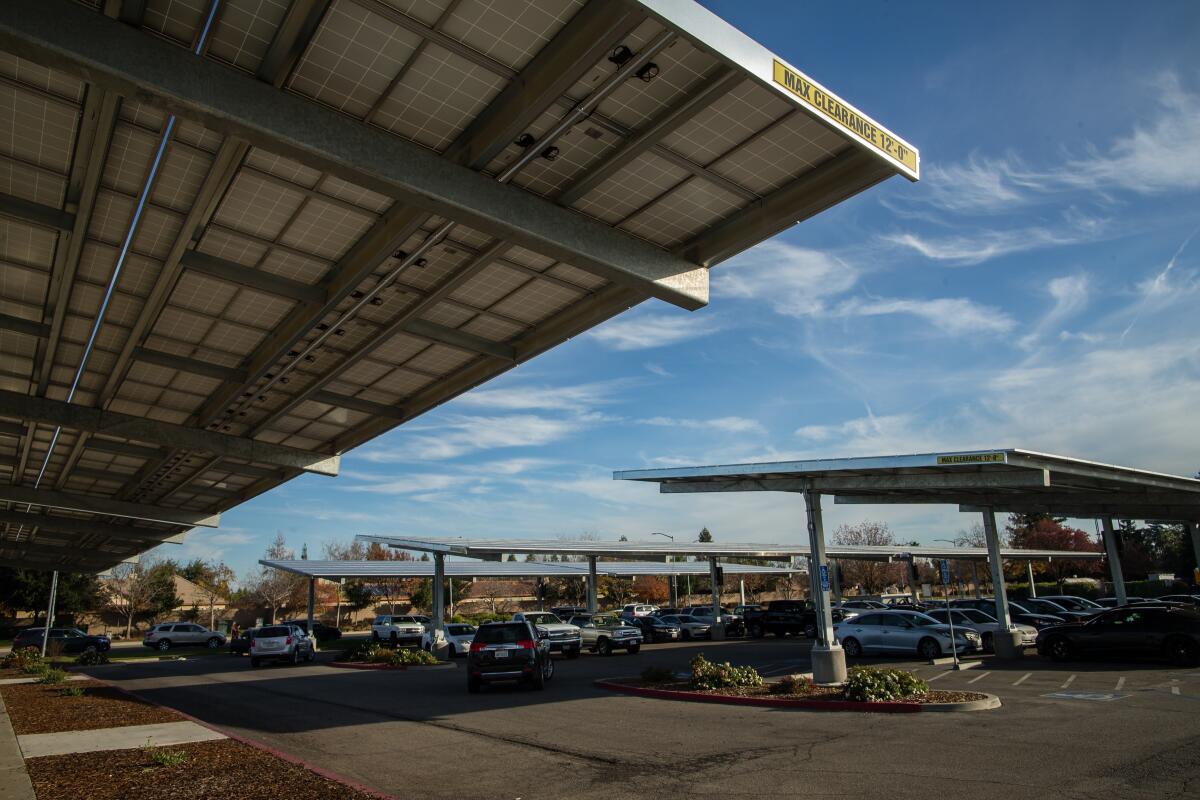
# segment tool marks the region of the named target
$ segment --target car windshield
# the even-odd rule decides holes
[[[621,624],[616,616],[608,615],[597,615],[592,618],[592,621],[598,626],[615,626]]]
[[[261,628],[256,635],[257,638],[266,638],[285,637],[290,635],[290,628],[281,626]]]
[[[906,615],[906,620],[919,627],[926,627],[932,625],[944,624],[937,620],[923,613],[915,613]]]
[[[466,625],[457,624],[447,626],[446,630],[451,635],[458,636],[474,634],[476,630],[472,625]]]
[[[529,622],[539,625],[550,624],[561,624],[561,620],[554,614],[547,612],[541,612],[539,613],[529,613],[525,614],[525,619]]]
[[[493,624],[481,626],[476,632],[474,641],[488,644],[510,644],[529,639],[530,633],[526,625],[522,623],[514,624]]]

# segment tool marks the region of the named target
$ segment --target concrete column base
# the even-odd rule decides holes
[[[430,652],[440,661],[448,661],[450,657],[449,652],[449,642],[440,631],[436,631],[432,639]]]
[[[1007,632],[996,632],[993,637],[993,644],[996,658],[1003,660],[1018,660],[1024,658],[1024,649],[1021,644],[1021,633],[1013,631]]]
[[[844,649],[838,644],[831,647],[817,645],[812,648],[811,655],[814,683],[823,685],[844,683],[848,678]]]
[[[720,641],[726,638],[725,626],[723,621],[718,621],[713,624],[710,629],[711,639],[713,641]]]

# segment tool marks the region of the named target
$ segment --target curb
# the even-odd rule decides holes
[[[757,707],[798,709],[836,712],[841,711],[876,713],[904,713],[974,711],[1001,707],[1000,698],[988,694],[984,699],[959,703],[922,704],[916,703],[887,701],[871,702],[840,700],[810,700],[763,697],[747,697],[709,694],[700,692],[660,689],[633,686],[619,682],[626,679],[598,679],[593,683],[597,687],[632,695],[662,699]]]
[[[345,669],[380,671],[403,671],[411,668],[418,670],[457,669],[457,665],[452,663],[429,665],[398,665],[351,662],[343,662],[333,661],[324,666]]]
[[[296,765],[335,783],[343,785],[379,800],[400,800],[402,799],[385,793],[335,772],[313,764],[261,742],[233,732],[156,701],[106,680],[89,676],[94,680],[145,703],[168,710],[203,727],[221,734],[227,738],[269,754],[289,763]]]

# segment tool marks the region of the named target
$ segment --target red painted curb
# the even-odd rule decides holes
[[[398,671],[407,669],[409,665],[397,665],[348,662],[336,662],[331,662],[326,666],[345,669],[370,670],[387,670]]]
[[[170,707],[106,680],[88,675],[89,678],[145,703],[171,711],[203,727],[221,734],[228,738],[269,754],[287,762],[301,767],[333,782],[341,784],[380,800],[402,800],[400,798],[387,794],[342,775],[310,763],[302,759],[279,750],[269,745],[227,730],[174,708]]]
[[[921,704],[889,701],[872,702],[833,700],[801,700],[778,698],[719,695],[697,692],[639,687],[608,680],[601,679],[594,682],[596,686],[614,691],[653,698],[745,706],[784,708],[830,711],[848,711],[882,713],[918,713],[923,710]]]

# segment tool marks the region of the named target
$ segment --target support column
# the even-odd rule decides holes
[[[977,562],[973,559],[971,560],[972,580],[975,599],[981,599],[981,594],[980,590],[977,566]]]
[[[725,639],[725,632],[720,601],[721,591],[721,585],[718,579],[718,562],[715,557],[709,559],[710,572],[711,606],[713,621],[710,629],[711,641],[717,641]]]
[[[995,603],[995,616],[1001,627],[993,636],[994,647],[996,656],[1001,659],[1017,659],[1023,657],[1023,649],[1020,644],[1021,635],[1013,629],[1008,603],[994,509],[988,508],[982,513],[989,558]]]
[[[840,561],[836,560],[831,560],[830,565],[830,570],[833,596],[836,601],[840,603],[843,599],[840,582]]]
[[[598,609],[597,600],[597,577],[596,564],[597,560],[595,556],[588,556],[588,563],[587,590],[587,604],[588,612],[592,614],[596,614]]]
[[[907,561],[907,578],[909,586],[909,591],[911,600],[914,605],[919,604],[919,594],[916,582],[916,578],[915,563],[914,559],[910,558]]]
[[[742,577],[739,581],[739,605],[746,606],[745,593],[745,581]]]
[[[1032,599],[1037,597],[1037,593],[1034,574],[1032,568],[1032,561],[1027,561],[1027,577],[1029,585],[1029,595]]]
[[[1119,605],[1125,605],[1127,601],[1126,590],[1116,532],[1113,527],[1113,521],[1111,516],[1105,516],[1101,518],[1104,543],[1115,595]]]
[[[434,553],[434,579],[432,589],[433,605],[431,639],[431,652],[440,660],[447,660],[449,654],[447,641],[444,634],[445,626],[444,610],[445,556],[440,553]]]
[[[46,618],[41,649],[41,654],[43,658],[46,656],[49,635],[52,627],[55,613],[56,600],[58,576],[58,572],[56,569],[52,575],[51,591],[48,602]]]
[[[307,611],[306,616],[308,636],[312,639],[315,650],[316,644],[316,637],[314,631],[315,582],[316,577],[310,577],[308,582],[307,601]]]
[[[832,616],[827,587],[821,576],[823,572],[827,574],[828,564],[826,557],[820,494],[810,489],[804,492],[808,521],[807,525],[810,543],[810,568],[818,641],[811,651],[814,683],[823,684],[844,683],[847,678],[845,655],[840,644],[834,640]]]
[[[1193,572],[1193,585],[1200,588],[1200,523],[1190,522],[1188,526],[1194,554],[1196,566]]]

